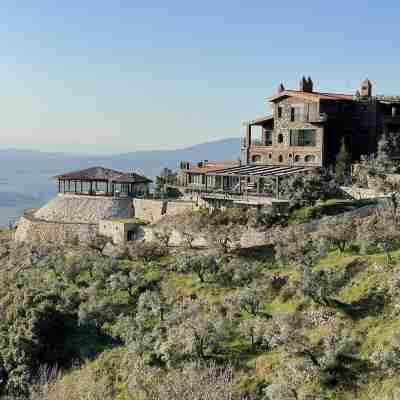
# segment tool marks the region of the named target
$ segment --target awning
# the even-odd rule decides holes
[[[270,177],[278,177],[283,176],[310,171],[314,169],[309,167],[301,167],[279,166],[255,165],[242,165],[244,166],[239,166],[211,172],[207,173],[207,175],[212,176],[240,176],[247,177],[251,176]]]

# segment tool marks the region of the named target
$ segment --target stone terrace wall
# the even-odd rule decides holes
[[[267,236],[265,232],[257,230],[253,228],[247,227],[242,230],[241,235],[240,243],[241,247],[246,248],[259,246],[264,245],[268,243]],[[138,233],[137,240],[153,241],[155,238],[154,232],[158,228],[157,224],[152,226],[142,226],[138,227]],[[181,234],[176,230],[172,229],[171,237],[169,242],[171,246],[182,246],[186,244]],[[199,234],[195,238],[193,245],[195,247],[207,247],[208,245],[206,238],[203,235]]]
[[[31,215],[26,215],[20,219],[14,238],[17,241],[27,241],[56,242],[60,242],[77,238],[81,241],[88,241],[96,236],[98,228],[98,224],[78,223],[48,222],[50,221],[41,220],[36,218]]]
[[[151,223],[157,222],[166,215],[172,216],[182,214],[193,209],[194,203],[191,201],[163,200],[143,199],[135,198],[133,202],[134,214],[135,218],[138,218]]]
[[[60,194],[36,212],[34,216],[41,220],[57,222],[80,223],[97,223],[99,220],[109,218],[129,218],[133,216],[133,209],[132,200],[128,198],[117,198],[101,196],[90,196],[65,194]]]

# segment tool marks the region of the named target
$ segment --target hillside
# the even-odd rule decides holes
[[[324,224],[310,236],[300,224],[285,225],[237,211],[209,215],[202,212],[193,214],[190,220],[176,220],[176,225],[207,233],[209,249],[167,248],[160,233],[160,242],[132,243],[119,249],[113,258],[102,257],[96,246],[58,245],[19,245],[5,242],[0,249],[0,300],[4,310],[0,328],[3,333],[0,348],[4,380],[0,386],[4,393],[25,396],[30,387],[32,400],[68,399],[137,400],[201,400],[244,400],[373,399],[394,400],[400,383],[399,299],[400,237],[400,216],[390,209],[362,220],[339,217]],[[239,231],[255,223],[259,229],[274,229],[271,246],[252,249],[227,249],[221,246],[227,236],[232,242]]]
[[[63,153],[51,153],[32,151],[6,150],[0,150],[0,226],[7,225],[9,217],[18,216],[24,208],[36,208],[51,198],[55,193],[56,188],[51,178],[55,175],[63,172],[85,168],[98,165],[125,171],[134,170],[153,179],[164,167],[176,169],[180,161],[187,160],[195,162],[206,159],[233,160],[239,158],[240,144],[240,139],[234,138],[206,143],[178,150],[140,151],[108,156],[90,155],[86,156]]]

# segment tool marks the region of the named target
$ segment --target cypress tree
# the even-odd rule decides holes
[[[335,172],[335,178],[338,183],[343,185],[349,180],[350,170],[350,155],[347,149],[344,138],[343,138],[339,152],[336,159]]]
[[[378,142],[377,154],[375,162],[376,169],[380,172],[386,172],[390,170],[392,166],[392,161],[390,157],[391,150],[389,141],[388,140],[386,136],[386,134],[383,134]]]

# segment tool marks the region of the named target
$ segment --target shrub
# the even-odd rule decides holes
[[[144,241],[140,242],[129,242],[127,245],[127,250],[129,259],[132,260],[154,261],[167,254],[166,248],[162,246],[155,242],[147,242]]]

